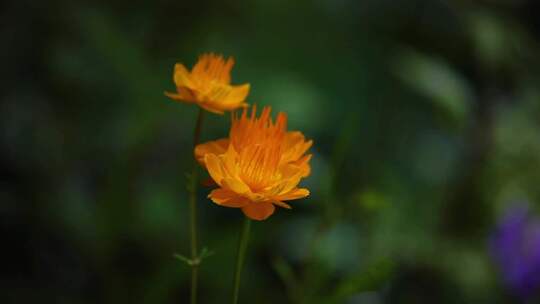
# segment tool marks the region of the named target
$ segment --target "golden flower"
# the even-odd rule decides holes
[[[200,56],[198,61],[193,67],[190,73],[183,64],[178,63],[175,65],[174,76],[173,78],[177,88],[177,93],[173,93],[165,92],[165,95],[175,100],[190,103],[195,103],[204,109],[214,113],[221,114],[225,111],[231,111],[247,105],[245,101],[250,89],[250,85],[246,84],[235,86],[230,84],[231,81],[230,72],[234,64],[234,60],[231,56],[226,60],[220,55],[209,53]]]
[[[271,120],[271,107],[265,107],[258,119],[256,115],[256,107],[253,108],[249,117],[246,108],[240,116],[233,114],[229,138],[222,139],[198,145],[195,149],[195,158],[205,166],[213,180],[220,188],[213,190],[208,197],[216,204],[229,207],[241,208],[246,216],[255,220],[263,220],[269,217],[275,210],[274,205],[286,208],[291,208],[285,201],[303,198],[309,195],[309,191],[304,188],[298,188],[299,181],[310,174],[310,167],[309,162],[312,155],[304,155],[312,144],[311,140],[307,141],[301,132],[287,132],[287,116],[283,113],[279,113],[275,123]]]

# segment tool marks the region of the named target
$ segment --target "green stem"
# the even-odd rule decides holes
[[[196,194],[197,190],[198,164],[195,158],[193,158],[193,165],[191,179],[189,205],[190,203],[190,224],[191,246],[191,260],[194,261],[191,265],[192,269],[191,282],[191,304],[197,304],[197,298],[198,272],[199,263],[197,239],[197,199]],[[194,147],[199,143],[204,115],[204,109],[199,109],[198,115],[195,128],[193,141]]]
[[[243,268],[250,231],[251,221],[249,218],[245,217],[242,229],[238,246],[238,249],[236,261],[236,265],[234,277],[233,304],[237,304],[238,303],[240,283],[241,279],[241,273]]]

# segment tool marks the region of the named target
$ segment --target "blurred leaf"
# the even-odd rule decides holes
[[[501,22],[486,12],[476,12],[470,14],[469,22],[471,23],[470,30],[475,47],[479,58],[487,64],[491,66],[505,61],[508,51],[508,47],[507,35],[505,27]]]
[[[355,195],[355,200],[364,210],[371,211],[377,211],[378,209],[385,208],[388,204],[387,200],[383,193],[373,190],[369,190],[365,191],[362,191]]]
[[[294,271],[288,263],[283,258],[277,257],[273,259],[272,266],[283,282],[287,290],[291,302],[297,302],[299,298],[298,292],[300,287],[297,279],[294,273]]]
[[[348,273],[353,270],[356,266],[360,264],[364,256],[361,255],[361,236],[358,232],[359,229],[354,224],[341,222],[329,229],[324,231],[320,238],[320,240],[316,247],[316,255],[320,262],[324,264],[331,272],[344,273]]]
[[[372,264],[361,272],[348,277],[343,278],[335,290],[332,298],[334,303],[343,303],[348,298],[354,295],[367,291],[379,290],[385,282],[387,282],[395,267],[394,263],[390,260],[386,258],[382,258]]]
[[[408,50],[404,50],[399,53],[394,67],[394,71],[399,78],[407,85],[421,94],[431,99],[436,107],[439,108],[457,122],[463,124],[467,118],[472,97],[471,89],[465,79],[447,63],[440,59],[433,58],[428,55]]]

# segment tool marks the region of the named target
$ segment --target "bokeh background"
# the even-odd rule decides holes
[[[2,62],[0,118],[1,167],[0,194],[0,224],[2,235],[1,303],[189,303],[189,268],[171,255],[189,253],[186,177],[191,165],[193,129],[197,107],[171,102],[162,92],[173,89],[172,72],[176,61],[191,66],[200,53],[210,51],[236,57],[233,82],[252,84],[249,102],[268,105],[289,115],[290,128],[300,130],[314,140],[313,173],[303,184],[313,192],[309,198],[294,202],[292,211],[281,209],[267,221],[254,223],[241,292],[241,303],[518,303],[491,257],[489,241],[498,219],[514,201],[527,201],[533,211],[540,202],[540,2],[533,0],[450,1],[432,0],[372,0],[148,1],[20,0],[1,3],[0,56]],[[238,210],[218,207],[205,198],[209,190],[201,187],[199,197],[201,244],[215,252],[201,267],[200,303],[221,303],[229,301],[238,234],[243,216]],[[225,137],[230,117],[211,114],[204,123],[203,140]]]

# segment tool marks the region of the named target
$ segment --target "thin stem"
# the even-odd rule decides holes
[[[232,304],[236,304],[238,303],[240,283],[241,279],[241,273],[243,268],[250,231],[251,221],[249,218],[245,217],[238,245],[238,249],[236,263],[234,278],[233,300]]]
[[[197,302],[198,269],[199,265],[197,231],[197,200],[196,195],[197,189],[198,165],[196,159],[193,157],[193,165],[191,179],[190,178],[191,183],[189,187],[190,193],[189,203],[190,205],[190,224],[191,246],[191,259],[193,262],[191,265],[192,269],[191,282],[191,304],[196,304]],[[193,140],[194,148],[199,143],[204,115],[204,109],[199,109],[198,115],[194,131],[194,136]]]

